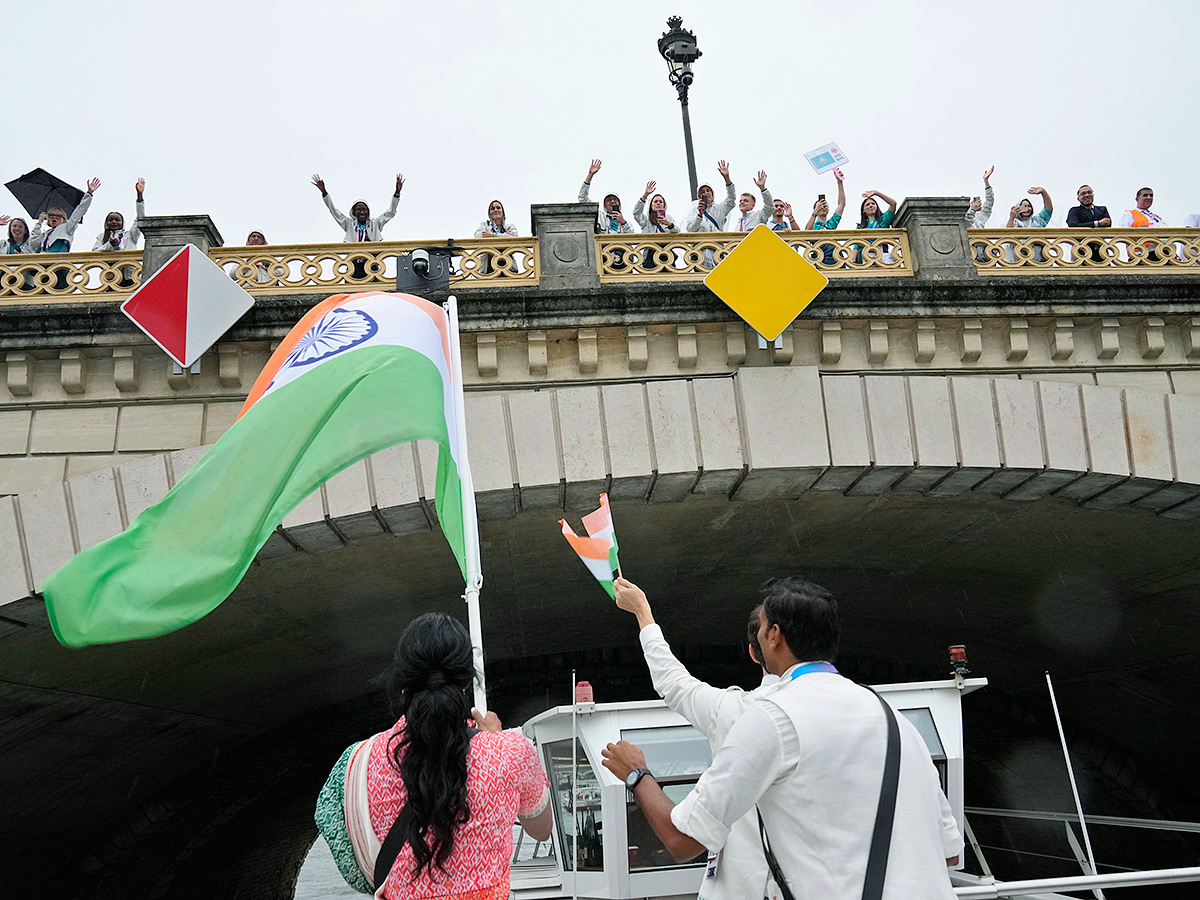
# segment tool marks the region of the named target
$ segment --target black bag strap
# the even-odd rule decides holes
[[[770,847],[761,813],[756,805],[760,836],[768,868],[772,878],[782,894],[784,900],[794,900],[794,896],[773,852]]]
[[[887,738],[885,763],[862,895],[863,900],[881,900],[886,872],[897,797],[900,765],[900,734],[895,714],[885,700],[869,686],[864,686],[876,696],[884,710],[887,729]],[[771,849],[761,813],[756,806],[761,841],[770,873],[785,900],[794,900],[794,896]]]
[[[400,852],[408,840],[407,834],[413,813],[406,803],[398,815],[394,823],[388,832],[377,856],[375,864],[373,886],[376,889],[383,884],[387,877]]]
[[[886,701],[871,688],[867,687],[876,696],[884,710],[887,724],[887,746],[885,764],[862,896],[863,900],[878,900],[882,897],[893,828],[900,767],[900,737],[898,724],[894,712]]]
[[[375,862],[373,887],[376,891],[385,881],[400,852],[408,841],[407,833],[414,813],[406,803],[401,809],[383,841]],[[479,728],[469,727],[467,731],[470,739],[479,732]]]

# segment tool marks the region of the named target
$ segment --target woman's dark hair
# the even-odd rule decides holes
[[[655,209],[653,204],[655,199],[664,196],[659,193],[655,193],[650,199],[650,205],[648,209],[648,218],[651,224],[657,226],[659,223],[658,213]],[[665,207],[665,196],[664,199],[664,209]]]
[[[443,872],[453,850],[455,829],[467,821],[470,813],[467,794],[467,755],[470,738],[466,723],[470,710],[465,691],[473,677],[472,647],[468,633],[458,620],[444,613],[425,613],[411,622],[402,635],[396,648],[387,690],[394,715],[406,717],[405,726],[389,749],[391,761],[402,777],[412,815],[406,833],[416,861],[410,880],[415,881],[424,870],[432,877],[435,866]]]
[[[124,223],[123,214],[118,211],[110,211],[105,217],[105,223],[103,237],[105,242],[109,241],[113,233],[111,232],[107,223],[108,217],[115,215],[121,219],[121,230],[124,230]]]
[[[869,222],[874,221],[878,222],[882,220],[883,215],[881,207],[878,200],[873,196],[862,199],[860,206],[860,219],[859,228],[865,228],[869,227]],[[867,201],[873,201],[876,206],[876,213],[873,217],[869,217],[865,210]]]
[[[840,626],[837,602],[827,589],[801,578],[793,577],[768,579],[759,589],[758,594],[768,626],[778,625],[792,654],[800,661],[834,661],[837,655],[840,638]]]
[[[487,219],[490,220],[490,212],[492,204],[496,204],[500,206],[502,215],[501,226],[503,227],[506,222],[506,213],[502,202],[498,200],[489,201],[488,208],[488,214]]]

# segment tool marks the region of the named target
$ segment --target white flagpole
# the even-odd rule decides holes
[[[459,455],[458,461],[462,498],[466,576],[465,598],[468,615],[468,627],[473,649],[475,674],[474,695],[476,707],[482,712],[487,712],[487,706],[479,596],[483,581],[475,497],[468,455],[457,299],[455,295],[450,295],[446,304],[450,327],[450,347],[456,393],[456,421]]]

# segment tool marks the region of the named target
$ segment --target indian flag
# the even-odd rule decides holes
[[[583,524],[589,536],[585,538],[577,535],[565,519],[560,521],[563,535],[588,569],[610,596],[615,598],[613,583],[613,571],[619,570],[618,549],[607,493],[600,495],[600,508],[583,517]]]
[[[368,455],[398,443],[421,439],[435,440],[439,447],[435,500],[441,527],[465,576],[466,527],[475,527],[473,513],[464,514],[460,461],[457,400],[449,319],[442,307],[413,296],[377,293],[332,296],[309,311],[282,342],[253,387],[237,421],[159,503],[140,513],[123,533],[78,554],[46,580],[43,589],[51,626],[60,643],[76,646],[158,636],[189,625],[212,611],[235,589],[261,547],[290,510],[330,477]]]

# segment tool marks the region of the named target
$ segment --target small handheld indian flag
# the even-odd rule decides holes
[[[614,569],[620,577],[617,540],[615,535],[607,493],[600,495],[600,508],[583,517],[583,523],[589,537],[579,537],[565,519],[560,520],[563,535],[584,564],[611,597],[615,597],[613,582]]]

